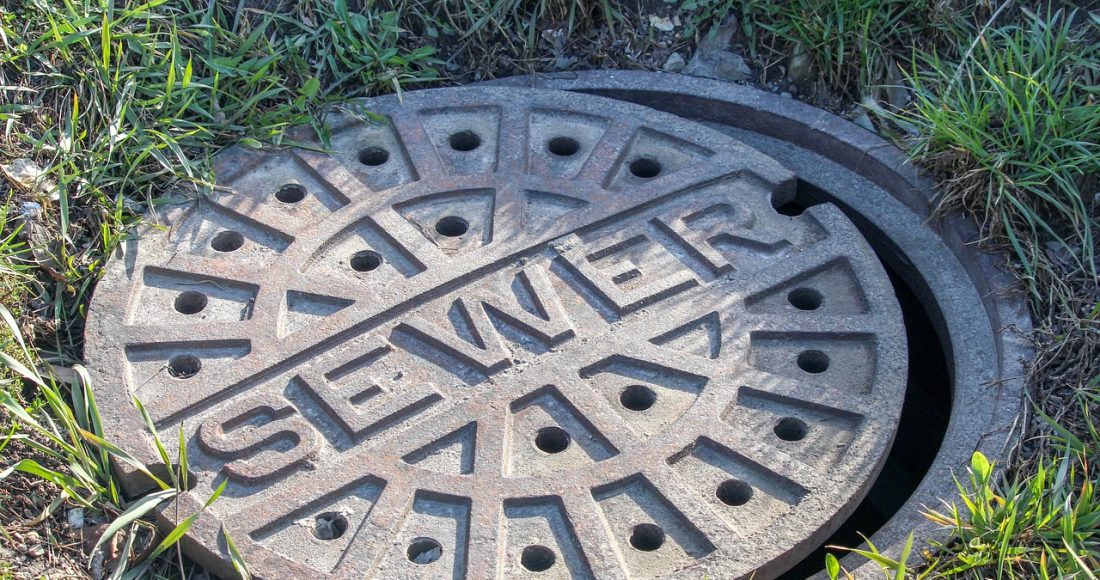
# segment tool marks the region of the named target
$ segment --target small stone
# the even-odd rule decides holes
[[[84,512],[83,508],[72,508],[67,513],[67,522],[70,528],[75,529],[81,529],[84,525]]]
[[[865,111],[859,113],[856,117],[852,119],[853,123],[869,131],[874,132],[876,131],[875,127],[869,115]]]
[[[752,70],[742,56],[728,51],[720,50],[706,50],[699,48],[690,62],[684,69],[684,74],[732,82],[748,80],[752,75]]]
[[[441,547],[437,546],[418,554],[411,560],[415,563],[420,564],[428,564],[437,561],[442,553]]]
[[[796,49],[795,54],[790,57],[787,70],[788,79],[799,87],[809,87],[816,80],[817,72],[812,57],[801,49]]]
[[[780,96],[786,98],[792,98],[792,94],[789,92],[783,91],[785,92],[780,93]]]
[[[672,20],[668,17],[653,15],[649,15],[648,18],[650,26],[662,32],[670,32],[674,30],[675,26]]]
[[[686,63],[683,57],[679,53],[673,52],[662,66],[662,70],[669,72],[680,72],[686,67]]]

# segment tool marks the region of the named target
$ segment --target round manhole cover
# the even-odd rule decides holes
[[[184,432],[193,487],[161,515],[168,522],[198,509],[225,479],[229,486],[191,531],[184,548],[216,570],[227,570],[227,532],[255,574],[266,577],[513,577],[653,577],[690,570],[715,577],[779,573],[815,547],[852,511],[874,480],[894,437],[904,393],[906,346],[900,313],[889,281],[867,244],[837,208],[823,204],[792,217],[775,210],[793,195],[794,177],[775,162],[727,136],[643,107],[585,95],[517,89],[442,89],[371,101],[332,120],[331,152],[231,150],[218,159],[220,191],[158,216],[167,226],[146,231],[113,259],[93,301],[86,346],[109,437],[153,463],[152,441],[130,399],[138,396],[161,433]]]

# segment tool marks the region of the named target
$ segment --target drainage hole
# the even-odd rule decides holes
[[[476,133],[469,130],[465,130],[451,134],[448,141],[451,148],[457,151],[471,151],[479,147],[481,143],[481,137]]]
[[[829,356],[819,350],[807,350],[800,353],[797,358],[797,366],[805,372],[816,374],[824,372],[829,368],[830,362]]]
[[[382,165],[388,161],[390,155],[388,151],[380,147],[368,147],[359,151],[358,158],[359,162],[368,166],[378,166]]]
[[[735,479],[728,479],[721,483],[716,490],[716,495],[719,500],[726,505],[731,506],[740,506],[745,504],[752,498],[753,490],[751,486],[741,480]]]
[[[650,158],[640,158],[633,161],[629,166],[630,171],[634,176],[645,179],[653,178],[660,174],[662,168],[659,162]]]
[[[306,197],[306,190],[302,185],[293,183],[281,186],[275,193],[275,198],[281,202],[291,204],[300,202]]]
[[[521,554],[521,565],[526,569],[533,572],[541,572],[547,570],[553,566],[556,560],[556,555],[550,548],[540,545],[532,545],[524,548]]]
[[[201,361],[197,356],[186,354],[172,356],[168,362],[168,372],[172,377],[180,379],[187,379],[196,375],[201,369]]]
[[[469,230],[469,224],[465,219],[455,216],[448,216],[441,219],[436,223],[435,228],[436,232],[447,237],[458,237],[463,235]]]
[[[440,558],[442,554],[442,547],[440,543],[434,539],[425,537],[413,538],[408,547],[406,553],[408,560],[414,563],[425,565],[434,562]]]
[[[665,534],[662,528],[654,524],[636,524],[632,529],[629,541],[630,545],[634,548],[641,551],[653,551],[659,549],[665,541]]]
[[[207,305],[208,300],[206,295],[200,292],[194,291],[186,291],[179,294],[174,301],[174,307],[177,312],[187,315],[195,314],[202,311]]]
[[[242,247],[244,243],[244,237],[241,233],[234,231],[229,230],[220,232],[213,237],[211,241],[211,247],[215,250],[221,252],[232,252]]]
[[[797,309],[807,311],[818,309],[822,305],[823,299],[822,294],[816,290],[809,288],[796,288],[789,293],[787,297],[789,303]]]
[[[565,431],[558,427],[546,427],[538,430],[534,442],[537,449],[549,454],[554,454],[562,452],[570,445],[571,439],[570,435]]]
[[[657,395],[651,388],[641,385],[632,385],[625,388],[620,395],[620,403],[627,409],[634,411],[643,411],[649,409],[656,401]]]
[[[575,154],[579,151],[580,145],[578,141],[569,137],[556,137],[547,142],[547,148],[549,152],[555,155],[565,157],[571,156]]]
[[[351,268],[358,272],[368,272],[377,269],[383,262],[382,256],[377,252],[370,250],[364,250],[353,254],[349,261]]]
[[[347,530],[348,526],[348,522],[344,515],[334,512],[327,512],[316,516],[313,532],[314,536],[322,540],[333,540],[341,537]]]
[[[785,441],[799,441],[805,438],[808,432],[808,427],[806,423],[800,419],[793,417],[785,417],[776,424],[773,430],[777,437]]]

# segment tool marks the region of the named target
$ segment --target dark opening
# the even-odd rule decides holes
[[[641,551],[653,551],[659,549],[663,544],[665,540],[665,534],[662,528],[654,524],[645,523],[637,525],[633,527],[629,542],[632,547]]]
[[[278,189],[275,194],[275,198],[281,202],[291,204],[300,202],[306,197],[306,190],[301,184],[285,184]]]
[[[200,292],[194,291],[185,291],[178,295],[174,302],[174,307],[177,312],[188,315],[195,314],[202,311],[207,306],[208,300],[206,295]]]
[[[244,238],[242,234],[235,231],[228,230],[220,232],[213,237],[211,241],[211,247],[215,250],[221,252],[232,252],[242,247],[244,242]]]
[[[188,379],[198,374],[202,366],[201,361],[197,356],[186,354],[172,356],[168,362],[168,372],[172,377],[180,379]]]
[[[622,391],[620,398],[620,403],[627,409],[634,411],[643,411],[649,409],[656,401],[657,395],[652,389],[643,385],[631,385]]]
[[[653,178],[660,174],[661,170],[661,166],[659,162],[650,158],[640,158],[630,162],[629,169],[634,176],[645,179]]]
[[[387,162],[390,156],[388,151],[380,147],[369,147],[361,150],[358,155],[358,160],[363,164],[369,166],[380,166]]]
[[[716,490],[716,497],[723,503],[729,506],[740,506],[745,504],[752,498],[753,490],[751,486],[741,480],[735,479],[728,479],[720,484]]]
[[[341,537],[347,531],[348,525],[348,521],[344,515],[334,512],[327,512],[316,516],[313,533],[318,539],[325,540],[333,540]]]
[[[368,272],[377,269],[383,262],[382,256],[377,252],[369,250],[365,250],[355,253],[350,259],[349,264],[353,270],[360,272]]]
[[[463,130],[450,135],[448,142],[452,149],[464,152],[471,151],[479,147],[481,143],[481,139],[479,135],[469,130]]]
[[[469,225],[467,221],[457,216],[448,216],[441,219],[436,223],[435,228],[436,232],[447,237],[458,237],[463,235],[468,231]]]
[[[434,562],[440,558],[442,554],[442,547],[440,543],[434,539],[423,537],[421,538],[415,538],[409,545],[406,552],[408,560],[414,563],[424,565]]]
[[[547,142],[547,148],[549,152],[555,155],[564,157],[571,156],[577,153],[580,147],[579,142],[572,138],[568,137],[556,137]]]
[[[525,569],[535,572],[539,572],[547,570],[553,566],[556,560],[556,555],[552,550],[544,546],[538,545],[532,545],[524,548],[521,554],[521,564]]]
[[[863,543],[863,536],[870,537],[882,527],[906,502],[922,480],[938,454],[947,428],[952,406],[950,369],[947,357],[929,312],[897,272],[884,261],[884,265],[902,309],[909,349],[908,383],[897,436],[880,474],[866,497],[844,524],[816,550],[780,578],[784,580],[797,580],[809,577],[824,570],[825,553],[833,553],[838,559],[846,555],[848,551],[825,549],[830,545],[857,547]],[[862,226],[854,214],[846,212],[853,221]]]
[[[571,438],[567,432],[558,427],[546,427],[539,430],[536,435],[535,443],[536,448],[548,454],[555,454],[564,451],[570,444]]]

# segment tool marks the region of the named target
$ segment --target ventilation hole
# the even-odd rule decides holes
[[[221,252],[232,252],[242,247],[244,243],[244,237],[241,233],[234,231],[229,230],[220,232],[213,237],[211,241],[211,247],[215,250]]]
[[[534,442],[537,449],[549,454],[554,454],[562,452],[570,445],[571,439],[569,433],[558,427],[546,427],[538,430]]]
[[[729,506],[740,506],[745,504],[752,498],[753,490],[751,486],[741,480],[735,479],[728,479],[721,483],[716,490],[716,497],[723,503]]]
[[[476,133],[469,130],[465,130],[451,134],[448,141],[451,148],[457,151],[471,151],[479,147],[481,143],[481,137]]]
[[[540,545],[532,545],[524,548],[521,554],[521,565],[526,569],[533,572],[541,572],[547,570],[553,566],[556,560],[556,555],[550,548]]]
[[[380,147],[368,147],[359,151],[358,158],[359,162],[368,166],[378,166],[382,165],[388,161],[390,155],[388,151]]]
[[[797,364],[799,368],[806,372],[816,374],[824,372],[829,368],[830,361],[828,355],[819,350],[807,350],[800,353],[797,358]]]
[[[383,262],[382,256],[377,252],[370,250],[364,250],[353,254],[348,263],[352,269],[359,272],[368,272],[377,269]]]
[[[172,377],[180,379],[186,379],[195,376],[201,369],[202,364],[200,359],[193,355],[184,354],[171,357],[168,363],[168,372]]]
[[[808,432],[808,427],[806,423],[800,419],[793,417],[785,417],[776,424],[773,430],[777,437],[785,441],[799,441],[805,438]]]
[[[641,385],[631,385],[624,389],[620,396],[620,403],[627,409],[634,411],[643,411],[649,409],[656,401],[657,395],[651,388]]]
[[[816,290],[809,288],[796,288],[789,293],[787,297],[789,303],[797,309],[806,311],[818,309],[822,305],[823,297],[821,293]]]
[[[565,157],[571,156],[575,154],[579,151],[580,145],[578,141],[569,137],[556,137],[547,142],[547,148],[549,152],[555,155]]]
[[[316,516],[313,532],[314,536],[322,540],[333,540],[341,537],[347,531],[348,525],[348,521],[344,515],[334,512],[327,512]]]
[[[462,218],[455,216],[448,216],[441,219],[436,223],[435,228],[436,232],[447,237],[458,237],[463,235],[469,230],[469,225],[467,221]]]
[[[807,207],[795,201],[792,201],[773,207],[779,214],[790,217],[797,217],[803,214]]]
[[[424,565],[434,562],[440,558],[442,554],[442,547],[440,543],[433,538],[420,537],[412,540],[409,545],[406,552],[408,560],[414,563]]]
[[[194,291],[185,291],[178,295],[174,302],[174,307],[176,311],[182,314],[189,315],[195,314],[202,311],[207,305],[208,300],[206,295],[200,292]]]
[[[630,545],[634,548],[641,551],[653,551],[659,549],[663,544],[665,540],[665,534],[661,527],[656,525],[647,523],[633,526],[629,541]]]
[[[632,161],[629,167],[630,171],[634,176],[645,179],[653,178],[660,174],[662,168],[659,162],[650,158],[640,158]]]
[[[300,202],[306,197],[306,190],[302,185],[296,184],[285,184],[275,192],[275,198],[281,202],[291,204]]]

